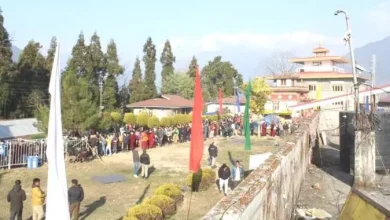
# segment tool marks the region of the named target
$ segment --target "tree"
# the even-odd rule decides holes
[[[136,115],[135,115],[132,113],[127,113],[124,115],[123,122],[127,124],[135,125],[137,121],[137,119]]]
[[[268,99],[268,95],[271,94],[271,90],[269,85],[267,83],[263,78],[256,78],[252,80],[251,89],[251,95],[250,108],[251,112],[258,115],[264,113],[264,106]],[[246,87],[246,84],[242,86],[242,88],[245,92]]]
[[[37,124],[35,125],[38,129],[38,130],[47,134],[48,131],[49,117],[50,110],[48,106],[46,105],[40,105],[35,109],[34,113],[34,117],[38,118],[37,119]]]
[[[297,65],[293,63],[289,62],[289,59],[293,58],[294,56],[292,52],[288,51],[275,51],[266,61],[265,70],[268,75],[272,75],[272,76],[284,74],[284,75],[293,73],[294,72]]]
[[[128,104],[129,100],[130,97],[128,88],[126,86],[122,86],[120,89],[119,93],[118,97],[119,95],[119,103],[122,109],[122,113],[124,114],[126,108],[126,104]]]
[[[149,121],[150,115],[147,113],[142,113],[138,115],[137,118],[137,125],[140,126],[147,126]]]
[[[130,80],[129,87],[130,98],[129,102],[132,103],[137,102],[142,100],[143,94],[142,96],[143,91],[142,72],[139,58],[137,57],[135,62],[134,64],[134,68],[132,74],[132,79]]]
[[[44,56],[40,52],[41,46],[39,43],[32,40],[26,46],[22,52],[16,66],[17,72],[14,78],[17,83],[16,85],[23,85],[19,86],[13,87],[12,94],[12,103],[11,108],[13,108],[12,116],[17,118],[22,117],[29,117],[33,116],[34,107],[41,103],[41,101],[48,98],[49,75],[45,65],[45,60]],[[33,98],[32,102],[35,103],[37,104],[32,106],[27,105],[32,101],[28,98]],[[37,102],[37,98],[39,99],[38,104]]]
[[[66,129],[76,131],[81,131],[89,129],[89,128],[97,125],[99,120],[97,116],[98,114],[97,109],[98,111],[97,105],[92,100],[92,93],[89,89],[89,84],[88,80],[84,77],[77,76],[75,72],[68,72],[64,74],[62,82],[62,105],[63,121],[63,125]]]
[[[86,61],[86,73],[85,77],[86,77],[89,83],[89,88],[92,93],[92,98],[95,103],[98,104],[100,100],[99,85],[99,79],[103,78],[105,76],[106,70],[106,58],[103,53],[100,42],[100,39],[96,32],[92,35],[90,42],[90,43],[87,49],[87,53],[88,55]]]
[[[195,78],[196,72],[196,68],[198,65],[197,60],[195,56],[194,55],[190,63],[188,68],[187,75],[193,78]]]
[[[108,75],[112,75],[116,77],[123,74],[124,70],[124,67],[119,64],[119,59],[117,53],[117,47],[115,42],[112,38],[110,41],[110,42],[107,47],[106,57],[107,65],[107,73]]]
[[[48,49],[47,56],[45,62],[46,70],[47,68],[49,75],[49,79],[50,77],[50,76],[54,59],[57,45],[57,41],[56,37],[52,37],[49,50]]]
[[[72,52],[72,56],[70,60],[69,58],[68,64],[66,70],[69,70],[81,76],[85,76],[87,71],[86,64],[86,62],[88,54],[88,48],[85,42],[84,36],[83,32],[81,32],[78,39],[76,45],[73,47]]]
[[[222,57],[218,56],[211,61],[203,68],[201,76],[203,93],[204,93],[204,99],[208,101],[217,99],[218,90],[222,88],[223,96],[230,96],[234,95],[234,87],[238,85],[238,87],[242,85],[242,76],[234,67],[230,62],[222,61]]]
[[[115,76],[110,74],[111,75],[108,75],[104,82],[103,91],[103,97],[102,95],[103,102],[104,109],[110,111],[118,107],[118,97],[119,99],[118,92],[119,90],[117,82]]]
[[[193,98],[194,93],[193,86],[194,88],[194,83],[193,79],[186,74],[184,73],[175,73],[169,76],[168,76],[166,80],[167,84],[165,88],[163,88],[162,93],[165,94],[173,94],[182,96],[184,98],[189,99]]]
[[[156,97],[157,93],[157,91],[155,83],[156,76],[155,71],[155,64],[157,60],[156,57],[156,49],[151,38],[152,37],[149,37],[146,42],[143,49],[144,54],[143,59],[144,65],[145,63],[145,74],[143,82],[144,88],[143,94],[143,99],[150,99]]]
[[[9,40],[9,35],[4,25],[4,18],[0,7],[0,116],[5,115],[3,116],[7,117],[3,111],[7,105],[10,101],[10,91],[9,82],[11,78],[11,73],[13,72],[12,65],[13,64],[12,59],[12,46],[10,38]]]
[[[148,123],[148,128],[152,129],[153,128],[160,126],[160,122],[158,118],[155,116],[153,116],[149,118]]]
[[[165,43],[163,51],[160,58],[160,61],[162,65],[162,70],[161,74],[162,78],[162,89],[160,90],[164,90],[164,89],[167,85],[166,81],[167,77],[168,77],[174,73],[174,67],[173,65],[176,60],[175,55],[174,57],[170,43],[168,39]]]

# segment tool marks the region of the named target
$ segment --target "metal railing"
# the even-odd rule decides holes
[[[26,166],[28,162],[28,157],[33,156],[37,156],[39,159],[39,164],[43,164],[47,162],[47,158],[46,154],[47,146],[46,142],[43,140],[32,140],[16,139],[8,140],[3,143],[0,143],[0,168],[6,168],[10,169],[16,167]],[[75,139],[73,140],[64,140],[64,153],[68,152],[68,155],[73,156],[77,155],[78,153],[87,148],[87,141],[80,139]]]

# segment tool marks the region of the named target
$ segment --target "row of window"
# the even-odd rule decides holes
[[[343,85],[332,85],[332,91],[338,92],[343,91]],[[309,85],[309,91],[315,91],[317,90],[317,86],[315,85]]]
[[[342,106],[344,104],[343,101],[338,102],[332,103],[332,105],[338,106]]]

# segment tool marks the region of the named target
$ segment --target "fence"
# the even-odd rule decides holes
[[[47,162],[46,152],[47,148],[47,143],[43,140],[31,140],[17,139],[15,140],[8,140],[4,143],[0,143],[0,168],[7,168],[18,167],[27,165],[27,158],[30,156],[38,156],[40,165]],[[64,140],[64,147],[65,153],[67,152],[69,156],[77,155],[77,153],[87,148],[87,142],[82,139],[76,139],[74,140]]]

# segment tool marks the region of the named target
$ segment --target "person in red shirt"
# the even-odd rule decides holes
[[[155,134],[153,129],[151,129],[149,133],[149,138],[148,136],[149,140],[148,138],[149,145],[149,148],[154,148],[155,144]]]
[[[130,136],[130,140],[129,142],[130,146],[130,150],[134,150],[135,149],[136,141],[137,138],[134,132],[132,131]]]
[[[141,135],[141,141],[140,139],[141,143],[141,146],[143,150],[146,150],[148,147],[148,135],[147,131],[143,131]]]

